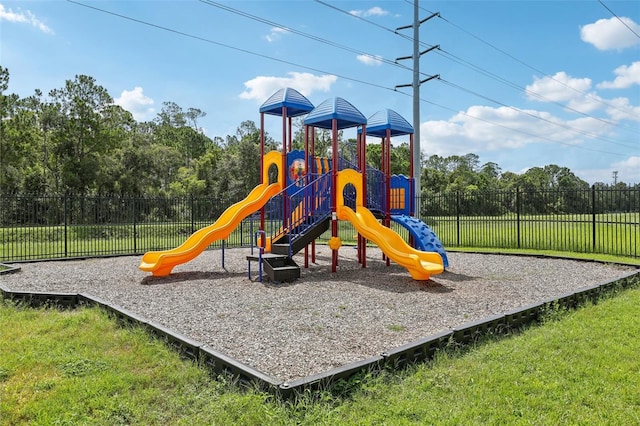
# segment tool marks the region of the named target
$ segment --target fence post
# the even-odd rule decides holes
[[[138,197],[134,196],[130,199],[132,199],[132,208],[133,220],[132,218],[133,224],[133,250],[137,255],[137,209],[136,209]]]
[[[591,189],[592,195],[591,193],[592,205],[592,250],[595,250],[596,244],[596,198],[595,185],[592,185]]]
[[[63,205],[63,211],[64,237],[64,257],[68,257],[68,194],[64,194]]]
[[[520,218],[521,212],[521,194],[520,187],[516,187],[516,203],[517,225],[517,247],[520,248],[521,246],[521,222]]]
[[[195,231],[195,221],[194,202],[194,197],[193,193],[190,194],[190,198],[191,224],[191,233],[192,235]]]
[[[457,235],[457,246],[461,245],[460,224],[460,190],[456,191],[456,215]]]

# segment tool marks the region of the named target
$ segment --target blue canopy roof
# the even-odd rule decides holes
[[[339,97],[326,100],[312,110],[304,121],[304,124],[320,128],[331,129],[333,119],[337,119],[337,128],[342,129],[356,126],[366,124],[367,120],[362,113],[347,101]]]
[[[287,117],[293,117],[305,114],[314,109],[313,104],[303,95],[294,89],[290,88],[282,88],[265,101],[260,108],[260,113],[281,116],[283,115],[283,108],[287,107]]]
[[[414,129],[401,115],[394,111],[389,109],[375,112],[368,120],[366,130],[367,135],[385,137],[389,128],[392,137],[405,135],[414,133]],[[360,128],[358,132],[362,132]]]

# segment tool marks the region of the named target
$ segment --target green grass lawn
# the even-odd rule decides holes
[[[316,424],[462,424],[466,425],[557,424],[640,424],[640,288],[633,288],[575,311],[552,313],[543,324],[499,339],[488,339],[470,348],[441,353],[432,363],[413,366],[401,372],[388,371],[338,384],[322,393],[302,395],[293,402],[278,401],[269,395],[239,388],[223,378],[211,378],[204,369],[184,360],[139,328],[123,328],[97,307],[65,311],[23,308],[8,302],[0,302],[0,425],[96,424],[101,425],[126,424],[155,425],[180,424],[198,425]]]

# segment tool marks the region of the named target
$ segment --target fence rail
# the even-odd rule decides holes
[[[560,191],[525,191],[521,190],[466,193],[456,192],[424,196],[421,203],[420,216],[435,232],[445,247],[470,247],[504,249],[528,249],[607,254],[640,258],[640,189],[598,189],[594,187],[588,190]],[[0,262],[113,255],[138,255],[150,250],[163,250],[177,247],[193,232],[212,223],[227,207],[238,200],[197,197],[149,197],[22,195],[0,197]],[[259,216],[255,215],[244,220],[225,242],[228,247],[249,246],[259,223]],[[355,231],[350,224],[341,222],[338,235],[346,243],[355,242]],[[393,228],[407,239],[405,228]],[[215,242],[212,247],[220,247],[222,242]],[[329,234],[320,237],[328,241]]]
[[[421,218],[433,228],[445,247],[470,247],[527,249],[609,254],[619,256],[640,257],[640,189],[597,189],[593,187],[587,190],[559,191],[533,191],[525,192],[521,190],[472,193],[454,192],[427,197],[422,201]]]

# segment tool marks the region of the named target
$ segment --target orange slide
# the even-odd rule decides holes
[[[441,274],[444,270],[443,261],[439,253],[433,252],[425,252],[417,250],[408,245],[401,236],[391,229],[381,224],[371,212],[363,204],[361,199],[362,189],[362,178],[360,173],[352,169],[347,169],[339,172],[338,179],[339,198],[337,208],[337,215],[339,220],[347,220],[352,223],[356,230],[367,239],[373,242],[393,261],[407,269],[414,280],[428,280],[432,274]],[[354,185],[359,196],[356,205],[356,211],[344,205],[343,187],[348,184]]]
[[[195,258],[214,241],[226,239],[240,223],[244,219],[264,206],[270,198],[282,190],[280,183],[267,184],[263,183],[254,188],[245,199],[227,208],[217,220],[211,225],[201,229],[192,234],[183,244],[173,250],[147,252],[142,258],[139,268],[144,271],[150,272],[155,276],[165,276],[170,274],[173,268],[177,265],[185,263]]]

